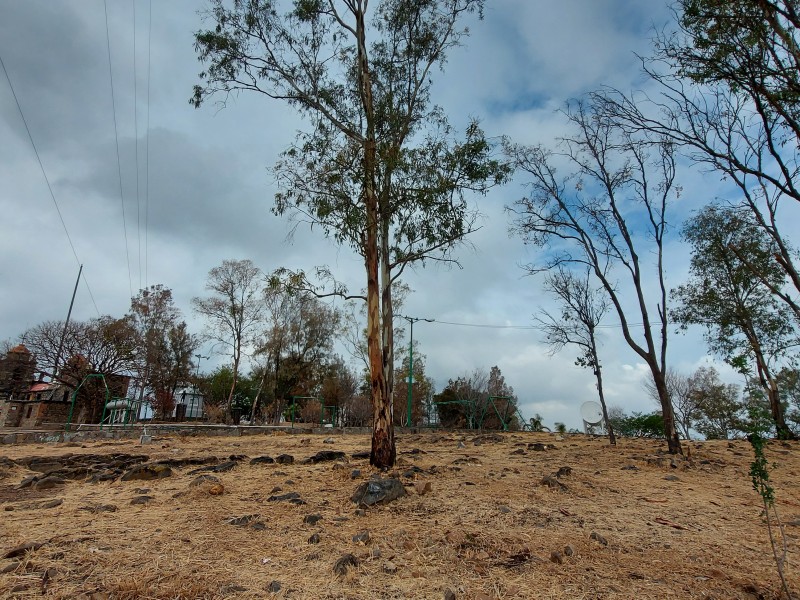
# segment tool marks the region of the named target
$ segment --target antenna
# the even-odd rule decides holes
[[[582,404],[580,408],[581,417],[583,421],[584,431],[587,435],[591,433],[594,434],[594,428],[602,424],[603,418],[601,407],[597,402],[591,401],[587,401]]]

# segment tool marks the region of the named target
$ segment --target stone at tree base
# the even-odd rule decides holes
[[[369,506],[380,503],[387,503],[407,495],[407,493],[402,483],[398,479],[392,478],[386,479],[374,479],[359,485],[350,500],[359,505],[364,505]]]

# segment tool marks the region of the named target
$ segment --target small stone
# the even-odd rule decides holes
[[[320,535],[317,533],[315,533],[311,535],[307,541],[308,544],[316,544],[320,543]]]
[[[348,553],[343,556],[336,561],[333,568],[333,572],[338,575],[344,576],[347,572],[350,566],[358,566],[359,562],[357,558],[352,554]]]
[[[330,437],[323,440],[323,443],[328,444],[334,444],[335,442],[334,438],[333,438]]]
[[[628,465],[621,467],[621,470],[636,471],[638,471],[639,470],[637,466],[633,465]]]
[[[227,520],[228,524],[236,526],[245,526],[256,520],[259,516],[254,514],[255,515],[246,515],[239,517],[233,517]]]
[[[257,531],[262,531],[266,530],[266,525],[262,522],[258,521],[249,526],[251,527],[250,528]]]
[[[356,516],[362,517],[366,516],[366,510],[361,508],[359,508],[355,510],[354,513]]]
[[[148,503],[154,499],[154,496],[145,495],[141,495],[133,498],[130,502],[131,505],[143,505]]]
[[[304,517],[303,522],[307,524],[314,525],[322,519],[322,515],[320,514],[309,514]]]
[[[291,455],[285,454],[281,454],[275,458],[275,462],[279,464],[292,464],[294,461],[294,457]]]
[[[570,476],[572,473],[572,468],[568,466],[563,466],[559,468],[559,470],[555,473],[555,477],[560,479],[562,477]]]
[[[366,544],[370,541],[370,534],[368,530],[363,531],[359,532],[352,537],[352,541],[355,543]]]
[[[387,561],[383,566],[383,572],[389,574],[393,574],[397,572],[397,565],[390,561]]]
[[[275,459],[269,456],[264,456],[256,457],[250,460],[250,465],[265,464],[271,464],[275,463]]]
[[[25,555],[29,551],[34,551],[42,547],[45,543],[32,542],[28,542],[17,546],[7,551],[2,557],[7,559]]]
[[[566,556],[573,556],[575,553],[574,547],[570,545],[566,545],[562,553]]]
[[[135,466],[127,472],[121,477],[121,481],[150,480],[160,479],[172,476],[173,472],[171,468],[162,464],[145,464]]]
[[[298,492],[290,492],[285,494],[279,495],[273,495],[267,498],[267,501],[274,502],[287,501],[294,504],[305,504],[305,501],[302,500]]]
[[[550,557],[550,561],[557,564],[563,564],[564,560],[564,558],[561,552],[555,550],[551,552]]]
[[[209,490],[209,494],[213,496],[218,496],[223,494],[225,489],[223,485],[220,482],[219,484],[215,484],[210,487]]]
[[[53,500],[47,501],[43,503],[39,506],[39,508],[44,509],[48,509],[57,507],[63,504],[63,500],[61,499],[55,499]]]
[[[458,449],[462,449],[466,447],[464,443],[463,442],[459,442],[457,446]]]
[[[199,486],[206,483],[215,484],[220,483],[220,479],[215,476],[211,475],[200,475],[190,482],[189,487],[194,487]]]
[[[414,486],[416,491],[419,496],[422,496],[432,491],[432,487],[431,482],[425,482],[417,481]]]
[[[371,551],[371,556],[374,560],[375,559],[381,558],[382,554],[380,547],[376,546],[374,546]]]
[[[281,584],[278,580],[273,580],[269,585],[267,589],[268,592],[273,593],[278,593],[281,589]]]
[[[23,563],[18,561],[13,561],[8,564],[0,568],[0,574],[4,574],[16,571],[16,569]]]
[[[500,513],[504,514],[508,514],[512,512],[510,508],[507,506],[501,505],[498,509]]]
[[[451,589],[447,588],[444,591],[443,595],[443,599],[446,600],[456,600],[456,595]]]
[[[680,481],[680,479],[678,476],[674,475],[668,475],[663,478],[663,479],[667,481],[675,482],[676,481]]]
[[[362,473],[360,469],[353,469],[351,473],[350,478],[354,480],[360,477]]]
[[[554,489],[558,489],[564,491],[568,489],[566,485],[551,475],[547,475],[540,480],[540,484]]]
[[[592,532],[589,537],[594,540],[595,540],[602,545],[607,546],[608,542],[606,538],[600,534],[596,532]]]

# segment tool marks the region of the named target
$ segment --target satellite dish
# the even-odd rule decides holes
[[[585,434],[594,433],[594,428],[602,423],[603,417],[601,407],[597,402],[592,401],[588,401],[581,404],[580,411],[584,426]]]

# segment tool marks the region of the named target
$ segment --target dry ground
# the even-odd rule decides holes
[[[293,454],[295,464],[251,464],[243,459],[232,471],[216,474],[224,486],[223,495],[211,495],[209,484],[190,487],[192,467],[176,468],[172,477],[152,481],[70,482],[48,490],[14,489],[31,471],[0,460],[0,556],[22,542],[44,543],[18,563],[5,558],[0,565],[0,598],[147,598],[442,599],[448,589],[459,599],[778,598],[779,587],[760,504],[747,476],[751,454],[747,441],[688,443],[689,456],[672,464],[660,441],[624,440],[614,449],[604,440],[516,432],[475,445],[471,433],[431,433],[399,437],[397,476],[407,483],[408,496],[358,512],[349,498],[359,484],[375,474],[366,461],[350,454],[370,449],[368,435],[336,435],[326,444],[323,436],[278,434],[248,437],[159,437],[150,445],[126,442],[5,446],[0,452],[11,459],[68,454],[144,453],[155,459]],[[800,593],[800,444],[772,442],[767,450],[790,550],[788,574],[795,593]],[[320,449],[346,451],[347,461],[301,464]],[[344,576],[333,574],[334,562],[348,552],[359,560]],[[573,470],[559,479],[567,488],[551,488],[540,481],[563,466]],[[296,491],[307,504],[267,501],[271,495]],[[130,505],[131,498],[145,493],[153,499],[144,505]],[[232,517],[252,516],[246,525],[231,525]],[[430,483],[430,491],[420,495],[413,483]],[[352,536],[368,530],[369,541],[354,542]],[[314,526],[303,521],[308,514],[322,515]],[[92,512],[102,505],[113,505],[117,511]],[[54,499],[64,500],[56,507],[42,508]],[[542,452],[528,444],[547,444]],[[308,541],[317,532],[319,544]]]

